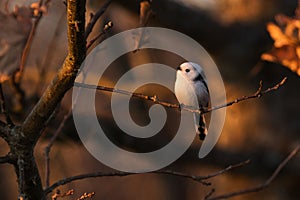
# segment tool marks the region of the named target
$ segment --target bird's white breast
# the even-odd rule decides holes
[[[199,107],[198,104],[197,95],[193,86],[190,81],[188,81],[183,77],[181,73],[177,72],[174,91],[175,89],[175,94],[180,104],[183,104],[187,106],[190,106],[198,108]]]

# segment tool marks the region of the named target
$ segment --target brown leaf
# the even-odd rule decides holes
[[[300,63],[299,59],[300,51],[300,46],[294,47],[296,46],[287,45],[280,48],[274,48],[268,52],[261,55],[261,59],[267,61],[271,62],[278,63],[288,68],[292,71],[298,73],[299,76],[300,74],[300,67],[299,63]]]
[[[7,80],[11,77],[13,73],[19,69],[22,52],[26,43],[32,24],[31,20],[32,14],[32,9],[25,7],[16,7],[14,12],[10,14],[5,14],[0,11],[0,71],[0,83],[1,83]]]
[[[299,7],[296,12],[296,16],[294,18],[288,17],[284,15],[278,15],[274,18],[278,24],[270,23],[267,24],[267,30],[274,41],[274,47],[269,51],[261,55],[261,59],[266,61],[278,63],[288,68],[292,71],[297,73],[300,77],[300,21],[299,17],[300,9],[299,11],[300,5],[299,3]]]

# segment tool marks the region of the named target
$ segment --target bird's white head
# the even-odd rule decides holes
[[[206,78],[203,70],[201,66],[195,63],[191,62],[186,62],[182,64],[177,68],[177,75],[179,75],[179,74],[185,78],[186,80],[191,81],[195,81],[199,80],[202,81],[206,81]]]

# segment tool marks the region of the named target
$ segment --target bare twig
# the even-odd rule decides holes
[[[251,160],[247,160],[245,161],[244,161],[234,165],[230,165],[224,169],[221,170],[211,174],[204,176],[197,176],[175,171],[165,170],[153,172],[150,173],[164,174],[181,177],[193,180],[194,181],[202,183],[204,185],[210,185],[210,183],[203,181],[217,176],[222,174],[226,173],[226,172],[236,168],[241,167],[249,163],[250,161]]]
[[[28,37],[24,48],[22,53],[20,66],[18,70],[16,71],[15,75],[17,79],[17,80],[21,78],[22,75],[21,75],[24,69],[24,67],[26,63],[28,56],[32,43],[33,40],[39,23],[43,15],[42,14],[44,13],[40,12],[39,11],[38,15],[35,20],[32,26]],[[38,3],[40,8],[41,7],[43,2],[42,0],[41,0]]]
[[[267,93],[274,91],[280,88],[286,82],[287,78],[288,77],[284,77],[279,83],[272,87],[262,91],[262,82],[260,82],[260,84],[259,88],[253,95],[240,97],[223,105],[213,107],[209,108],[196,109],[190,106],[186,105],[173,104],[168,102],[162,101],[157,98],[157,96],[150,96],[139,93],[134,93],[127,91],[109,87],[103,86],[98,86],[80,83],[75,82],[73,86],[80,87],[90,89],[96,89],[98,90],[112,92],[130,96],[149,101],[151,101],[156,104],[159,104],[165,107],[178,109],[182,109],[190,112],[203,114],[211,112],[215,110],[221,109],[246,100],[260,97]]]
[[[22,53],[20,66],[18,70],[21,74],[23,72],[28,56],[32,43],[34,37],[39,23],[43,15],[41,14],[43,13],[39,13],[39,14],[35,20],[33,24],[24,48]],[[41,3],[40,1],[40,5],[41,7]]]
[[[45,187],[49,187],[50,179],[50,159],[49,155],[52,147],[55,141],[62,130],[67,120],[71,115],[72,113],[72,109],[70,109],[67,114],[65,114],[62,121],[61,121],[59,126],[51,138],[48,144],[45,148],[44,150],[45,156]]]
[[[6,121],[9,126],[14,126],[14,124],[10,117],[9,113],[8,115],[8,109],[7,111],[5,100],[3,91],[1,82],[0,84],[0,101],[1,113],[3,113],[5,117]]]
[[[45,148],[44,153],[45,151],[45,186],[46,188],[49,187],[50,181],[50,157],[49,155],[52,147],[55,141],[65,125],[65,124],[67,120],[72,114],[72,109],[71,107],[67,114],[65,114],[62,121],[61,121],[59,126],[51,138],[50,142],[48,144]],[[75,98],[75,99],[73,102],[73,108],[76,107],[76,103],[78,98],[78,94]]]
[[[109,173],[103,172],[97,172],[93,173],[83,174],[75,176],[74,176],[60,180],[53,184],[49,187],[44,190],[45,194],[47,194],[51,192],[56,188],[62,185],[64,185],[74,181],[90,178],[105,177],[121,177],[135,175],[146,174],[144,173],[139,173],[119,172],[107,172]],[[148,172],[146,173],[157,174],[161,174],[168,175],[185,178],[195,181],[204,185],[211,185],[203,180],[206,180],[222,174],[230,170],[234,169],[238,167],[244,166],[244,165],[249,163],[249,161],[244,161],[235,165],[228,166],[227,168],[220,171],[214,173],[210,175],[202,176],[191,175],[186,173],[167,170],[162,170],[158,171]]]
[[[216,172],[217,173],[210,174],[206,176],[203,176],[202,179],[203,180],[212,178],[222,174],[226,172],[236,168],[241,167],[250,163],[250,160],[249,159],[247,160],[234,165],[230,165],[224,169],[221,170]]]
[[[227,107],[240,102],[243,101],[250,99],[257,98],[259,98],[265,94],[269,93],[270,92],[274,91],[278,89],[287,82],[287,77],[284,77],[280,82],[272,87],[265,89],[267,90],[262,91],[262,81],[260,81],[260,85],[259,88],[253,95],[241,97],[242,98],[238,98],[223,105],[214,107],[205,110],[204,109],[202,113],[207,113],[212,111],[215,110],[222,108]]]
[[[85,32],[84,38],[87,39],[89,35],[92,31],[95,25],[98,20],[104,13],[107,9],[110,4],[111,4],[112,0],[107,0],[99,10],[93,15],[92,13],[91,18],[91,19],[89,23],[87,25]]]
[[[88,44],[86,45],[86,49],[88,49],[101,37],[108,31],[113,27],[113,23],[110,21],[106,24],[105,25],[102,31],[103,32],[100,32],[97,36],[90,40]]]
[[[79,83],[75,82],[74,85],[74,86],[79,87],[90,89],[95,89],[103,91],[112,92],[121,94],[135,97],[141,99],[151,101],[157,104],[163,105],[163,106],[171,108],[175,108],[179,109],[180,107],[180,105],[176,104],[172,104],[168,102],[161,101],[155,96],[150,96],[139,93],[134,93],[127,91],[114,88],[103,86],[98,86],[86,84]]]
[[[21,87],[20,85],[22,78],[23,73],[28,57],[31,47],[37,28],[40,21],[42,19],[43,13],[42,11],[38,11],[38,15],[37,15],[35,20],[32,26],[28,37],[24,48],[22,52],[20,65],[18,69],[14,72],[12,79],[13,85],[17,92],[19,96],[20,97],[18,97],[20,101],[23,101],[25,94],[25,93]],[[47,0],[43,5],[43,0],[41,0],[38,2],[38,6],[41,7],[42,5],[45,6],[47,8],[51,0]]]
[[[106,177],[113,177],[120,176],[118,177],[134,175],[133,173],[123,172],[111,172],[107,173],[103,172],[94,172],[96,173],[91,173],[78,175],[66,178],[58,181],[53,184],[49,187],[44,190],[45,194],[47,194],[51,192],[56,188],[62,185],[64,185],[77,180],[80,180],[88,178]]]
[[[212,196],[215,191],[214,187],[213,189],[212,189],[207,193],[203,199],[204,200],[208,199],[211,195]]]
[[[269,186],[274,180],[282,170],[287,164],[300,150],[300,145],[298,145],[278,166],[274,172],[272,174],[265,182],[260,185],[256,186],[246,189],[233,192],[221,195],[213,196],[215,197],[209,197],[205,199],[207,200],[215,200],[226,199],[246,194],[257,192],[262,190]]]

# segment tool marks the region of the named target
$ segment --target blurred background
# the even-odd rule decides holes
[[[163,175],[149,174],[126,177],[112,177],[89,179],[74,182],[60,188],[62,192],[73,188],[77,197],[86,192],[96,192],[95,199],[201,199],[214,187],[216,195],[246,188],[264,182],[283,159],[300,141],[300,109],[298,105],[300,101],[299,88],[300,76],[281,65],[260,60],[261,54],[273,48],[273,41],[266,29],[266,23],[273,21],[276,14],[283,14],[293,17],[297,6],[297,0],[161,0],[153,0],[151,4],[154,13],[147,22],[147,26],[156,26],[177,30],[191,37],[202,45],[214,59],[224,80],[228,101],[246,95],[254,94],[259,85],[259,81],[263,80],[265,88],[272,86],[287,75],[288,82],[279,90],[259,98],[240,103],[227,108],[226,120],[222,134],[217,144],[206,158],[199,160],[197,156],[201,143],[196,137],[191,147],[183,156],[166,169],[198,175],[207,175],[250,158],[250,164],[228,172],[210,180],[212,186],[205,186],[187,179]],[[15,109],[14,94],[8,81],[3,84],[4,90],[14,120],[21,122],[37,100],[62,64],[67,53],[66,8],[62,1],[52,0],[47,13],[42,19],[38,27],[28,59],[22,83],[26,96],[25,105],[20,109]],[[50,184],[60,179],[78,174],[97,171],[113,171],[91,156],[79,140],[71,116],[66,123],[51,151],[51,169]],[[167,110],[169,116],[166,125],[160,134],[146,141],[131,138],[122,133],[114,123],[109,106],[111,94],[106,92],[98,92],[96,97],[99,120],[108,132],[110,139],[120,146],[136,151],[147,151],[159,148],[172,139],[172,134],[176,131],[180,113],[175,110]],[[107,86],[113,86],[122,75],[131,68],[143,63],[158,62],[174,67],[179,65],[184,59],[170,53],[156,50],[142,50],[134,54],[125,55],[116,60],[106,72],[100,83]],[[298,154],[284,169],[270,187],[260,192],[232,198],[245,200],[256,199],[299,199],[300,165]],[[115,26],[98,41],[99,42],[119,32],[145,25],[140,19],[140,3],[135,0],[114,0],[95,28],[101,31],[108,21],[112,21]],[[71,92],[70,90],[57,110],[55,118],[51,120],[36,148],[35,154],[43,181],[45,177],[45,167],[44,149],[51,137],[70,108],[71,102]],[[1,199],[17,199],[16,175],[11,165],[0,165],[0,183]],[[131,104],[132,118],[139,124],[144,125],[148,123],[148,110],[152,103],[132,99]],[[175,96],[165,89],[155,84],[139,88],[137,92],[149,95],[156,95],[161,99],[176,103]],[[87,4],[87,22],[89,19],[89,13],[97,11],[105,1],[89,0]],[[10,12],[17,5],[29,6],[33,1],[17,0],[10,0],[7,7]],[[5,154],[9,148],[0,139],[0,155]],[[1,1],[1,12],[5,12],[5,2]],[[98,34],[94,32],[88,39],[92,38]],[[64,198],[73,200],[76,196]],[[6,32],[5,28],[0,32]]]

